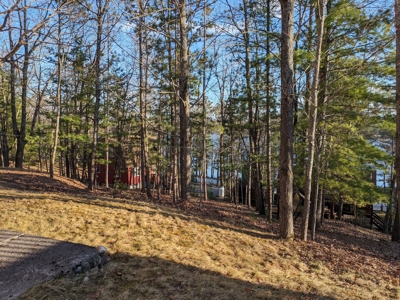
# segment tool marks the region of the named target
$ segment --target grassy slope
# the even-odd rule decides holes
[[[146,202],[139,202],[91,199],[84,197],[55,194],[0,190],[0,229],[7,229],[95,246],[104,244],[112,254],[110,261],[102,271],[89,274],[89,282],[84,282],[82,277],[62,278],[35,288],[21,299],[193,299],[395,299],[400,297],[399,280],[387,277],[374,277],[370,274],[344,269],[339,272],[333,272],[314,256],[306,257],[304,250],[307,246],[298,241],[286,242],[280,240],[271,232],[235,226],[232,222],[209,219],[188,214],[180,210]]]

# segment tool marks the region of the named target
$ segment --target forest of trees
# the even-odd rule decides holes
[[[313,240],[325,200],[362,206],[367,203],[388,202],[387,220],[396,209],[395,174],[396,102],[396,39],[394,4],[386,1],[358,0],[259,0],[135,0],[11,0],[2,2],[0,12],[0,75],[0,166],[21,168],[36,167],[53,177],[55,173],[86,182],[90,190],[95,188],[95,165],[113,163],[120,168],[131,166],[140,167],[143,191],[153,198],[149,176],[153,171],[174,201],[186,201],[190,196],[190,184],[195,173],[205,177],[210,166],[217,170],[219,185],[224,186],[228,198],[235,203],[241,200],[271,220],[274,195],[279,197],[280,234],[284,238],[293,238],[293,194],[298,192],[304,196],[301,238],[307,240],[308,228]],[[371,179],[376,172],[378,180],[375,184]],[[398,229],[393,239],[400,240]]]

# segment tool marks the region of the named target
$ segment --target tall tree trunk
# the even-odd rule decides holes
[[[320,139],[315,159],[315,163],[314,170],[315,168],[315,173],[313,181],[311,188],[311,197],[312,195],[311,205],[310,222],[309,227],[311,231],[311,239],[315,241],[316,228],[319,228],[318,221],[318,216],[320,216],[322,212],[322,191],[320,191],[319,180],[320,180],[322,165],[321,159],[322,155],[322,151],[324,151],[325,141],[325,137],[322,133],[322,139]]]
[[[254,199],[256,204],[256,209],[260,215],[266,215],[262,182],[263,181],[261,163],[260,159],[261,151],[260,142],[261,144],[260,115],[260,109],[261,87],[261,64],[257,63],[255,66],[255,75],[253,87],[254,91],[253,96],[254,103],[253,105],[254,109],[253,118],[252,133],[250,138],[253,140],[253,151],[252,158],[254,169],[252,182],[254,187],[255,193]],[[258,45],[255,49],[255,61],[257,62],[261,60],[259,56],[259,48]],[[255,44],[260,45],[259,37],[257,34],[255,37]],[[250,17],[254,18],[254,9],[251,9]],[[255,25],[256,29],[257,31],[257,25]]]
[[[147,114],[148,92],[148,81],[149,75],[148,77],[149,67],[149,59],[148,52],[147,37],[145,37],[144,46],[144,50],[146,54],[146,59],[144,60],[145,64],[144,75],[144,115],[145,117],[144,124],[145,150],[144,155],[145,153],[146,173],[146,193],[149,198],[152,198],[151,187],[151,167],[149,159],[149,144],[147,130]],[[156,182],[156,177],[153,183],[154,184],[153,188],[155,186]],[[143,12],[144,14],[144,9]]]
[[[14,57],[10,57],[10,82],[9,80],[10,87],[10,97],[11,111],[12,123],[13,133],[16,140],[19,135],[20,135],[18,127],[17,119],[16,98],[16,81],[15,83],[16,79],[15,69],[16,69]]]
[[[301,239],[305,241],[307,240],[308,225],[310,210],[310,202],[312,181],[313,177],[312,176],[314,165],[315,143],[316,128],[317,122],[318,100],[319,75],[321,56],[321,52],[323,40],[324,20],[325,20],[324,13],[325,0],[318,0],[317,5],[317,30],[316,53],[314,64],[314,74],[311,95],[311,99],[309,107],[310,111],[309,118],[308,145],[308,156],[306,168],[305,196],[301,227]]]
[[[178,179],[178,110],[177,106],[178,100],[178,96],[176,92],[174,92],[173,102],[172,106],[173,108],[173,112],[172,116],[173,120],[173,138],[172,136],[173,160],[172,180],[171,182],[172,186],[172,190],[173,202],[175,203],[179,197],[178,184],[179,180]]]
[[[173,203],[177,202],[180,193],[178,187],[179,180],[178,169],[179,164],[178,159],[179,152],[178,149],[179,142],[178,141],[178,108],[179,96],[178,91],[174,88],[173,100],[172,107],[172,112],[173,136],[172,141],[173,155],[173,159],[172,182],[172,187]],[[175,73],[177,69],[177,49],[175,49]],[[175,80],[173,82],[175,85]]]
[[[110,169],[110,163],[109,158],[110,160],[109,129],[109,122],[110,118],[109,114],[110,98],[110,90],[109,86],[110,74],[110,65],[111,67],[110,58],[110,38],[108,34],[107,39],[107,77],[106,88],[105,111],[105,124],[106,122],[105,129],[105,186],[106,190],[109,190],[109,185],[110,175],[109,177]]]
[[[162,122],[162,103],[160,100],[159,105],[159,117],[158,132],[158,136],[157,141],[158,139],[157,148],[158,157],[157,160],[157,174],[156,178],[157,182],[157,200],[160,201],[162,184],[162,179],[166,176],[162,174],[161,162],[162,152],[162,144],[161,146],[162,140],[162,130],[161,126]]]
[[[246,93],[248,105],[248,116],[249,130],[248,128],[249,136],[249,147],[248,160],[249,164],[248,168],[248,191],[247,196],[248,206],[251,207],[252,195],[251,191],[253,187],[253,173],[256,174],[257,170],[253,167],[254,163],[253,163],[255,152],[255,143],[257,138],[256,135],[257,135],[255,126],[254,121],[254,107],[251,81],[250,64],[250,23],[249,15],[248,10],[251,9],[247,6],[249,5],[248,0],[243,0],[244,24],[244,29],[243,36],[245,51],[245,71],[246,89]],[[257,182],[254,182],[254,185],[257,185]],[[257,200],[256,203],[257,206]]]
[[[268,210],[268,219],[271,223],[272,220],[273,194],[272,182],[271,157],[271,85],[271,64],[269,54],[270,56],[270,37],[267,33],[266,48],[266,52],[267,56],[266,61],[266,120],[266,181],[266,198]],[[271,30],[271,18],[270,1],[267,1],[267,23],[266,25],[268,34]]]
[[[282,23],[281,44],[281,123],[280,130],[281,134],[280,153],[280,167],[279,171],[280,189],[280,207],[279,211],[280,227],[280,234],[282,238],[289,239],[294,238],[293,217],[293,146],[294,140],[293,125],[294,117],[293,113],[294,95],[294,70],[293,59],[294,25],[293,21],[294,7],[295,0],[281,0]]]
[[[179,14],[180,40],[180,66],[179,89],[180,111],[180,152],[181,174],[181,198],[183,202],[189,199],[189,188],[191,177],[191,165],[190,130],[190,112],[189,89],[189,81],[188,40],[187,25],[186,0],[179,0],[178,6]]]
[[[109,136],[108,120],[106,120],[105,137],[105,148],[106,146],[105,153],[105,187],[107,191],[109,188],[109,174],[110,170],[109,165],[109,154],[110,150],[109,143]],[[107,119],[109,114],[108,105],[108,91],[107,89],[106,112],[106,117]]]
[[[26,35],[24,38],[24,43],[23,47],[24,51],[24,56],[22,68],[22,78],[21,105],[21,117],[20,130],[16,132],[16,142],[17,146],[15,160],[15,168],[23,168],[24,151],[25,147],[26,139],[25,141],[26,136],[27,114],[27,99],[28,77],[28,72],[30,56],[28,37]],[[25,8],[23,11],[23,30],[26,31],[27,29],[27,12]]]
[[[94,64],[95,68],[95,104],[94,108],[93,129],[92,143],[91,162],[91,176],[88,188],[93,191],[95,183],[97,174],[96,169],[96,161],[99,131],[99,114],[101,95],[101,83],[100,79],[101,75],[101,58],[102,54],[101,50],[103,30],[103,18],[108,8],[108,0],[105,0],[104,5],[102,0],[97,0],[97,8],[96,19],[97,23],[96,42],[96,51]]]
[[[140,16],[139,19],[139,29],[138,27],[139,35],[139,81],[140,119],[140,126],[141,160],[141,170],[142,188],[142,192],[146,192],[147,196],[152,199],[150,181],[150,170],[148,158],[148,151],[147,120],[147,73],[148,68],[147,59],[148,61],[147,52],[147,46],[145,24],[145,12],[144,5],[142,1],[138,1],[139,11]]]
[[[10,95],[4,91],[6,84],[4,78],[4,76],[1,76],[1,81],[3,89],[3,105],[4,109],[1,121],[1,147],[2,167],[9,167],[9,152],[8,141],[7,137],[9,112],[8,111],[9,103],[9,99]]]
[[[62,35],[61,26],[61,16],[59,13],[58,18],[58,28],[57,43],[58,41],[57,50],[57,73],[58,79],[57,83],[56,104],[56,125],[54,131],[53,147],[52,149],[50,161],[50,178],[54,178],[54,168],[57,149],[59,135],[59,131],[61,111],[61,89],[62,79],[61,81],[63,62],[63,57],[61,51],[61,33]]]
[[[320,187],[320,177],[326,178],[329,160],[325,157],[323,158],[326,151],[326,131],[326,114],[328,99],[328,77],[329,63],[327,54],[331,41],[330,37],[331,31],[331,25],[325,26],[325,31],[323,35],[323,41],[321,54],[325,53],[319,73],[319,85],[320,89],[318,103],[319,110],[318,111],[318,122],[322,122],[318,132],[318,139],[319,141],[318,150],[315,155],[315,175],[314,182],[315,180],[314,188],[322,191],[316,192],[318,195],[317,201],[317,205],[311,213],[316,215],[311,216],[311,222],[312,240],[315,240],[315,231],[322,226],[324,215],[325,203],[324,205],[325,197],[325,190],[323,186]],[[332,1],[330,0],[326,0],[326,15],[328,15],[331,9]]]
[[[219,144],[219,167],[218,165],[219,170],[218,185],[222,187],[223,186],[225,185],[225,180],[224,182],[225,174],[224,153],[224,129],[223,127],[220,133]],[[221,121],[223,124],[225,116],[224,111],[224,104],[225,106],[224,99],[225,79],[224,79],[222,83],[222,85],[220,85],[220,93],[221,91],[220,98],[220,111]]]
[[[395,219],[392,234],[392,241],[400,241],[400,177],[400,0],[395,0],[395,17],[396,39],[396,117],[396,131],[395,154],[395,168],[397,188],[397,204],[396,208]]]
[[[92,169],[89,169],[90,165],[89,163],[91,159],[89,151],[89,147],[84,147],[83,152],[82,176],[82,182],[87,181],[89,181],[88,182],[90,186],[91,177]],[[84,110],[84,117],[85,121],[84,126],[84,132],[88,139],[90,138],[89,135],[89,112],[88,105],[86,105],[84,109],[80,110],[83,112]]]
[[[146,170],[147,162],[146,164],[145,145],[146,139],[145,135],[145,131],[144,98],[144,90],[143,67],[144,64],[143,61],[143,12],[142,1],[138,1],[139,11],[139,16],[140,14],[139,21],[138,35],[139,43],[139,102],[140,124],[140,157],[141,157],[140,161],[141,183],[141,191],[144,193],[146,190],[146,185],[147,181],[146,179],[147,173],[146,175]]]
[[[167,17],[168,21],[167,26],[167,31],[170,33],[167,35],[168,49],[168,67],[170,84],[172,93],[170,95],[170,112],[171,110],[170,124],[172,128],[171,149],[170,151],[172,167],[170,171],[168,183],[172,192],[172,196],[174,204],[177,200],[178,196],[177,186],[178,170],[178,156],[177,123],[177,101],[178,101],[175,78],[174,73],[176,73],[176,62],[177,58],[176,51],[176,47],[174,53],[172,50],[172,28],[171,24],[172,22],[170,6],[171,8],[171,2],[168,0],[167,6],[168,4]],[[173,64],[173,59],[174,57],[175,64]],[[175,32],[176,35],[176,29]]]
[[[207,29],[206,22],[207,22],[206,17],[206,0],[204,1],[203,18],[203,69],[202,97],[202,115],[203,119],[202,146],[202,166],[203,188],[203,195],[204,201],[207,201],[207,148],[206,139],[207,135],[206,130],[206,123],[207,118],[206,111],[206,58],[207,60],[206,51],[206,47],[207,37],[206,33]]]

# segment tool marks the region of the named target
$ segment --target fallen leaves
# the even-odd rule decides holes
[[[400,255],[400,248],[398,243],[394,243],[388,242],[389,236],[377,231],[368,229],[356,228],[352,225],[346,223],[335,221],[326,221],[328,226],[319,231],[316,242],[309,242],[301,245],[298,253],[306,262],[310,263],[318,260],[329,269],[338,274],[346,273],[351,271],[357,274],[367,274],[380,277],[387,276],[393,276],[400,280],[400,264],[398,258]]]

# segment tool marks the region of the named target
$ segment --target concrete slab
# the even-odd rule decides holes
[[[101,249],[101,253],[95,248],[84,245],[55,240],[16,232],[12,231],[0,230],[0,300],[12,300],[17,298],[26,292],[32,287],[36,285],[55,278],[64,274],[69,274],[73,275],[91,270],[92,268],[101,267],[106,260],[103,246]]]

